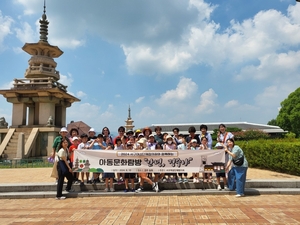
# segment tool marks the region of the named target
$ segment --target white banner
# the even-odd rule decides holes
[[[140,172],[155,173],[175,173],[198,172],[224,172],[225,154],[224,150],[75,150],[74,155],[73,172],[96,172],[100,173],[105,172],[136,173]]]

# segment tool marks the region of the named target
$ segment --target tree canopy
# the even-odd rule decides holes
[[[298,138],[300,135],[300,88],[298,88],[288,96],[285,100],[281,102],[281,108],[277,117],[276,120],[277,125],[281,127],[282,129],[295,133]]]

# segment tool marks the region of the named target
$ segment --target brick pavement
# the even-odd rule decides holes
[[[6,199],[0,200],[1,207],[0,214],[0,224],[6,225],[11,224],[32,224],[36,225],[51,224],[109,224],[113,225],[138,224],[146,225],[155,224],[187,224],[185,225],[199,224],[300,224],[300,196],[280,195],[249,196],[242,198],[236,198],[233,196],[225,196],[144,196],[120,197],[69,198],[65,200],[45,199]]]
[[[201,195],[175,196],[130,196],[126,197],[110,196],[75,198],[68,198],[65,200],[55,200],[54,198],[22,199],[0,199],[0,225],[17,224],[32,224],[36,225],[51,224],[109,224],[113,225],[138,224],[146,225],[151,224],[184,224],[188,225],[195,224],[300,224],[300,195],[272,195],[248,196],[241,198],[237,198],[232,195]],[[1,169],[0,183],[20,183],[53,182],[53,178],[48,177],[52,168],[33,168],[28,169]],[[249,168],[248,179],[299,179],[299,177],[262,170]]]

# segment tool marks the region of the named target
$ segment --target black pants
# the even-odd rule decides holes
[[[56,197],[60,197],[62,196],[62,192],[64,181],[65,176],[67,179],[68,180],[66,189],[69,190],[71,189],[72,183],[74,178],[73,177],[72,173],[69,172],[65,175],[62,174],[62,170],[60,168],[58,163],[57,165],[58,175],[57,188],[57,192]]]

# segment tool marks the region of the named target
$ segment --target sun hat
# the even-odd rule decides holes
[[[143,147],[145,147],[147,142],[147,139],[146,138],[142,138],[139,140],[138,141],[139,144],[143,144]]]
[[[197,140],[196,139],[192,139],[191,142],[192,143],[197,143]]]
[[[171,135],[167,135],[166,138],[166,140],[171,138],[173,141],[173,137]]]
[[[90,128],[90,131],[89,129],[88,133],[93,132],[95,132],[95,129],[94,128]]]
[[[60,133],[63,132],[67,132],[68,133],[67,129],[65,128],[67,127],[62,127],[60,131]]]
[[[143,130],[143,134],[145,134],[145,131],[149,130],[149,131],[151,135],[152,131],[149,127],[145,127]]]
[[[76,136],[72,138],[72,141],[79,140],[78,137],[77,138]]]

